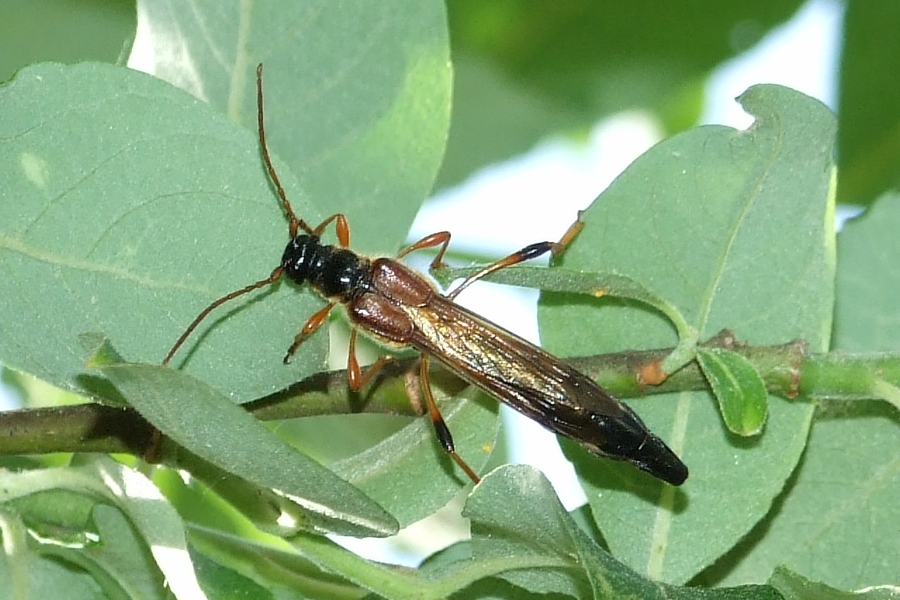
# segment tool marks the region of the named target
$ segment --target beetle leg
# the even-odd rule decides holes
[[[337,304],[335,301],[327,305],[322,309],[313,314],[305,323],[298,334],[296,335],[283,360],[285,364],[289,363],[292,356],[296,351],[305,339],[315,332],[326,320],[330,312]]]
[[[421,388],[426,401],[427,408],[440,444],[453,460],[469,477],[476,484],[480,481],[479,477],[459,455],[456,451],[452,436],[438,408],[432,392],[428,376],[428,358],[427,354],[422,354],[420,362],[420,374]]]

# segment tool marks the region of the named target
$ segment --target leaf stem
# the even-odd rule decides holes
[[[856,354],[807,354],[805,342],[798,340],[781,345],[757,346],[741,344],[726,330],[704,343],[705,347],[726,348],[743,356],[758,370],[769,392],[787,399],[801,398],[819,401],[887,400],[896,406],[900,397],[900,353]],[[154,429],[134,409],[91,403],[68,406],[14,410],[0,413],[0,455],[46,454],[57,452],[85,452],[124,453],[142,456],[150,443]],[[417,357],[394,360],[384,368],[370,387],[361,394],[350,391],[344,370],[318,373],[283,390],[243,405],[259,419],[266,421],[329,414],[371,413],[417,415],[406,394]],[[639,383],[637,373],[650,362],[662,360],[673,352],[673,347],[652,350],[632,351],[567,359],[572,365],[597,380],[599,384],[618,397],[631,398],[672,392],[707,390],[709,385],[695,361],[672,373],[661,385],[651,386]],[[433,383],[449,396],[459,393],[467,385],[435,364],[431,378]]]

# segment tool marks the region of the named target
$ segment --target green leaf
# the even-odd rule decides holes
[[[897,66],[900,62],[900,40],[895,34],[893,25],[900,17],[900,5],[890,0],[874,0],[867,2],[847,4],[843,20],[842,52],[841,56],[838,105],[841,109],[839,115],[838,144],[840,152],[839,202],[868,205],[887,190],[894,188],[900,183],[900,91],[895,84]]]
[[[151,365],[120,364],[101,367],[101,371],[139,412],[167,436],[193,454],[251,483],[284,495],[304,509],[307,519],[301,526],[323,531],[351,535],[387,535],[397,532],[397,522],[372,500],[325,468],[279,439],[251,415],[208,386],[185,373]]]
[[[777,598],[777,594],[770,588],[762,586],[714,590],[697,590],[666,585],[646,579],[616,560],[587,537],[564,510],[549,483],[539,471],[526,466],[505,466],[488,475],[469,497],[464,514],[472,520],[472,557],[484,564],[493,564],[503,578],[522,588],[547,594],[557,593],[577,597],[686,598]]]
[[[824,351],[829,340],[833,292],[832,150],[835,118],[821,103],[779,86],[756,86],[739,99],[758,120],[744,132],[718,126],[700,127],[661,143],[633,163],[584,214],[585,227],[563,257],[563,266],[573,270],[616,272],[641,282],[651,292],[670,301],[704,340],[726,327],[749,343],[781,343],[798,337],[807,340],[812,351]],[[621,465],[610,465],[566,444],[567,454],[574,459],[596,519],[613,554],[640,572],[669,581],[686,582],[725,553],[765,515],[802,455],[812,415],[811,405],[771,398],[765,434],[751,441],[727,433],[707,393],[681,393],[631,403],[650,428],[670,444],[692,471],[687,483],[676,491]],[[542,337],[547,348],[564,356],[670,346],[676,339],[671,325],[656,313],[630,302],[544,294],[539,309]]]
[[[149,480],[132,469],[109,460],[101,458],[87,465],[86,473],[95,477],[104,484],[107,490],[106,495],[111,496],[139,534],[145,547],[149,549],[170,590],[178,598],[203,598],[185,543],[183,522],[177,513]]]
[[[260,164],[256,138],[196,100],[159,80],[127,69],[98,64],[72,66],[40,65],[20,71],[14,81],[0,88],[0,112],[7,116],[0,125],[0,173],[5,184],[5,200],[0,206],[0,311],[13,317],[0,323],[0,362],[66,389],[82,391],[92,383],[78,377],[85,369],[78,335],[102,330],[131,361],[159,362],[193,317],[214,299],[268,275],[277,262],[288,228]],[[279,389],[324,366],[327,338],[317,335],[303,345],[290,368],[280,364],[285,350],[306,317],[323,305],[315,295],[282,283],[213,316],[199,328],[173,362],[243,402]],[[297,187],[287,171],[281,174],[289,194]]]
[[[549,483],[537,470],[522,466],[503,466],[489,474],[474,489],[467,502],[464,514],[472,520],[472,542],[457,545],[427,562],[418,572],[391,568],[364,560],[324,538],[302,535],[293,540],[301,555],[328,571],[346,574],[351,581],[383,597],[406,598],[487,597],[501,589],[507,596],[524,597],[522,587],[543,594],[575,594],[579,597],[612,597],[774,600],[779,596],[767,586],[749,586],[717,590],[699,590],[669,586],[646,579],[615,560],[586,536],[564,510]]]
[[[31,0],[27,2],[0,2],[0,22],[7,25],[3,33],[3,51],[0,55],[0,82],[10,79],[17,70],[32,63],[48,61],[61,62],[70,64],[83,61],[100,61],[114,63],[122,53],[123,47],[134,35],[136,18],[133,3],[101,0],[62,2],[55,0]]]
[[[561,267],[552,269],[529,266],[514,266],[490,274],[483,279],[508,285],[537,288],[543,291],[566,292],[581,294],[597,297],[608,297],[633,300],[657,310],[668,318],[674,327],[685,336],[693,335],[677,308],[661,297],[651,292],[638,282],[626,276],[613,272],[585,272],[569,270]],[[444,286],[456,279],[468,277],[479,271],[482,267],[450,268],[434,269],[435,276]]]
[[[900,437],[895,408],[881,402],[865,401],[824,404],[812,429],[805,457],[789,490],[777,503],[771,517],[749,534],[747,540],[738,547],[725,572],[715,571],[708,576],[719,584],[763,580],[780,564],[813,580],[845,590],[896,582],[900,540],[895,533],[900,514],[896,499],[900,493],[900,461],[893,449],[900,447]],[[896,233],[900,224],[900,202],[896,195],[888,195],[871,206],[864,215],[848,223],[838,235],[838,249],[834,346],[840,350],[857,352],[895,350],[900,331],[895,291],[900,284],[894,259],[900,252],[900,245]]]
[[[191,552],[192,559],[195,563],[198,577],[209,596],[218,600],[240,600],[250,598],[257,600],[276,599],[275,591],[266,588],[238,572],[220,564],[197,552]]]
[[[103,597],[105,591],[90,574],[68,561],[62,560],[57,556],[44,556],[40,549],[34,550],[28,547],[28,532],[24,524],[13,514],[0,509],[0,532],[3,536],[4,552],[0,554],[0,580],[3,584],[0,588],[0,600],[21,600],[31,598],[64,598],[76,600],[92,600]]]
[[[69,490],[58,490],[52,489],[42,492],[38,492],[28,495],[26,502],[20,497],[9,500],[8,505],[15,508],[16,512],[26,520],[30,527],[48,527],[40,534],[75,543],[82,542],[86,539],[84,533],[94,531],[89,521],[94,502],[80,494]]]
[[[27,547],[28,532],[22,518],[4,507],[0,511],[0,535],[3,539],[4,551],[0,556],[0,579],[6,583],[3,587],[7,597],[14,598],[25,597],[29,586],[29,577],[35,568],[34,561]]]
[[[897,291],[900,286],[900,271],[896,267],[896,257],[900,255],[900,241],[896,234],[900,227],[900,195],[893,193],[883,197],[859,217],[846,223],[838,236],[835,323],[834,349],[846,352],[896,351],[900,332],[900,320],[898,316]]]
[[[868,586],[897,583],[900,542],[896,533],[896,524],[900,522],[900,511],[896,499],[900,493],[900,457],[887,449],[898,448],[900,433],[896,420],[896,409],[884,403],[872,401],[847,405],[831,405],[817,416],[803,461],[787,494],[780,497],[770,518],[751,532],[739,546],[733,560],[727,560],[728,573],[712,574],[717,583],[729,585],[763,580],[780,564],[811,579],[842,589],[857,589]]]
[[[769,584],[779,591],[785,600],[895,600],[898,594],[896,587],[891,585],[880,586],[858,591],[842,591],[808,579],[783,567],[778,567],[769,579]]]
[[[604,570],[610,567],[619,569],[621,573],[629,572],[627,568],[611,559],[596,572],[589,574],[581,568],[580,548],[571,535],[570,525],[576,529],[558,500],[552,487],[543,475],[534,468],[523,466],[504,466],[488,475],[469,497],[463,515],[472,521],[472,558],[484,564],[497,563],[497,573],[521,588],[545,594],[558,593],[576,597],[585,597],[589,594],[591,578],[604,578]],[[627,591],[621,588],[613,591],[620,593]],[[523,570],[517,572],[517,561]]]
[[[471,481],[455,464],[439,444],[430,420],[424,416],[414,420],[401,430],[353,457],[328,465],[338,474],[385,508],[405,527],[433,513],[447,503],[464,486]],[[442,405],[442,414],[452,433],[457,453],[477,472],[481,472],[490,457],[496,442],[499,424],[497,401],[473,388],[469,388],[452,401]]]
[[[171,593],[178,598],[205,598],[196,579],[184,539],[183,523],[175,510],[143,475],[108,458],[95,458],[83,466],[71,468],[34,470],[4,475],[4,484],[0,492],[0,504],[6,504],[11,500],[50,490],[67,490],[117,507],[125,516],[142,541],[122,539],[122,533],[109,529],[121,526],[121,521],[116,525],[102,517],[97,528],[98,533],[105,531],[115,539],[104,540],[113,545],[126,544],[133,549],[136,544],[148,549],[162,574]],[[88,566],[95,576],[108,586],[117,586],[110,572],[119,567],[94,553],[93,558],[89,555],[78,558],[77,562]],[[40,586],[51,580],[52,574],[44,573],[37,580]],[[147,580],[132,579],[140,587],[146,587]],[[138,556],[132,556],[125,560],[143,560]],[[74,559],[71,555],[65,555],[68,560]]]
[[[286,230],[284,217],[260,163],[255,135],[228,123],[223,117],[156,81],[123,69],[86,65],[70,68],[46,66],[24,71],[0,93],[0,108],[7,117],[0,135],[9,204],[0,214],[0,258],[8,273],[2,292],[9,314],[22,315],[0,361],[73,390],[72,339],[84,331],[106,331],[128,357],[150,362],[161,358],[193,316],[216,297],[265,277],[277,263]],[[257,60],[266,59],[268,121],[272,146],[287,151],[309,189],[326,190],[303,195],[282,163],[275,164],[299,215],[314,224],[324,217],[310,199],[349,214],[355,249],[395,252],[433,180],[446,137],[450,77],[442,2],[405,7],[358,7],[359,13],[331,7],[311,13],[297,3],[272,3],[260,14],[229,13],[216,6],[188,17],[216,19],[219,34],[241,24],[248,44],[271,48],[286,22],[306,22],[318,36],[300,36],[306,49],[248,58],[248,48],[227,44],[236,54],[226,76],[207,27],[186,27],[185,14],[169,15],[195,42],[205,45],[203,69],[181,82],[255,130],[254,68]],[[200,328],[176,361],[241,401],[276,390],[323,367],[326,344],[322,335],[307,342],[289,369],[277,364],[306,316],[322,305],[308,293],[299,300],[280,285],[221,312]],[[43,281],[41,297],[29,297],[30,279]],[[60,326],[59,306],[72,306],[76,312]],[[155,4],[148,3],[141,20],[152,25]],[[323,71],[308,71],[310,56],[319,57]],[[367,27],[367,35],[348,43],[356,27]],[[26,342],[39,340],[44,347],[31,349]],[[227,316],[227,327],[209,327]],[[160,69],[172,62],[155,57]]]
[[[717,348],[697,348],[697,359],[707,379],[718,402],[720,411],[730,432],[743,436],[756,435],[761,431],[767,415],[768,403],[768,396],[764,381],[752,363],[737,353]]]
[[[98,503],[93,510],[93,520],[97,528],[100,542],[85,547],[84,552],[72,552],[71,554],[82,558],[73,562],[80,564],[109,590],[115,590],[129,597],[154,598],[165,598],[164,578],[156,566],[149,549],[119,509]],[[48,554],[52,553],[48,547]]]
[[[288,546],[280,547],[268,544],[254,543],[246,538],[228,534],[214,528],[200,527],[190,527],[190,539],[199,577],[212,596],[218,599],[222,593],[226,597],[230,580],[246,575],[265,588],[267,594],[277,593],[276,598],[282,598],[285,588],[296,595],[287,598],[329,598],[354,600],[360,598],[360,590],[336,573],[322,570]],[[237,580],[236,589],[252,588],[252,582]],[[237,598],[266,598],[263,592],[249,593]],[[222,574],[223,569],[231,571]]]
[[[256,130],[256,98],[253,80],[257,63],[264,63],[267,136],[271,146],[303,183],[307,195],[290,194],[299,216],[315,224],[321,216],[312,203],[326,214],[346,213],[352,229],[352,247],[362,252],[393,254],[399,249],[441,163],[449,125],[451,73],[444,3],[437,0],[340,4],[275,0],[247,5],[238,3],[165,4],[143,0],[137,4],[141,22],[128,66],[146,70],[196,95],[250,130]],[[268,254],[274,258],[281,249],[276,247]]]

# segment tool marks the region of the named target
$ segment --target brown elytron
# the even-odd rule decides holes
[[[258,129],[263,160],[288,218],[290,239],[279,265],[268,277],[218,299],[201,312],[178,339],[163,361],[166,365],[195,328],[216,306],[273,283],[285,275],[300,286],[307,282],[328,300],[328,304],[309,318],[294,339],[285,356],[286,363],[302,342],[323,324],[333,307],[343,305],[352,324],[347,374],[351,388],[359,390],[385,361],[380,360],[363,374],[354,354],[358,330],[392,346],[410,346],[421,352],[420,381],[429,414],[442,447],[475,483],[480,478],[455,451],[453,440],[435,402],[429,382],[428,365],[431,356],[464,380],[481,388],[553,432],[571,438],[593,453],[627,462],[673,485],[680,485],[688,475],[687,467],[630,409],[577,370],[547,352],[456,304],[453,299],[468,285],[490,273],[550,252],[559,253],[581,227],[577,222],[560,241],[535,243],[487,266],[469,277],[450,293],[443,296],[426,278],[397,260],[415,250],[438,247],[432,267],[440,267],[451,237],[449,232],[433,233],[400,252],[396,258],[369,258],[349,250],[349,227],[343,214],[333,215],[314,228],[296,217],[271,162],[266,143],[263,112],[262,65],[257,66]],[[321,244],[321,233],[333,222],[339,245]]]

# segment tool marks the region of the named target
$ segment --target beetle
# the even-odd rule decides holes
[[[457,304],[454,299],[472,283],[497,270],[549,253],[559,254],[582,227],[577,221],[559,242],[541,242],[530,245],[480,269],[447,294],[442,294],[428,279],[399,260],[413,251],[428,248],[438,248],[431,268],[440,268],[452,235],[447,231],[432,233],[401,251],[396,257],[368,257],[349,249],[349,225],[343,213],[332,215],[314,228],[296,216],[269,157],[264,124],[262,65],[257,66],[258,134],[264,163],[288,220],[289,240],[279,264],[267,277],[215,300],[198,315],[171,348],[162,363],[166,365],[203,319],[220,305],[286,277],[299,285],[309,284],[329,302],[307,320],[283,357],[286,364],[303,341],[317,330],[335,307],[342,304],[352,326],[347,371],[350,388],[359,391],[387,360],[382,357],[363,374],[354,353],[359,330],[385,345],[413,348],[420,352],[419,370],[422,394],[438,439],[444,450],[475,483],[480,478],[456,452],[453,438],[438,409],[429,382],[429,362],[433,358],[463,380],[482,389],[553,432],[568,437],[595,454],[628,462],[673,486],[682,484],[688,476],[688,469],[678,456],[629,408],[581,372],[550,353]],[[322,243],[321,234],[333,223],[338,245]]]

